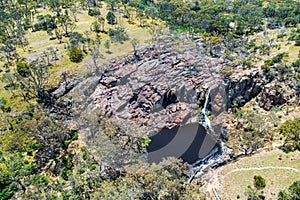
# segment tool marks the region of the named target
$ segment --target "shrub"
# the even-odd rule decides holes
[[[84,56],[82,51],[80,50],[78,46],[75,45],[71,45],[71,47],[69,47],[68,52],[69,57],[71,62],[73,62],[78,63],[82,61]]]
[[[94,21],[91,25],[91,29],[90,27],[91,31],[98,33],[102,32],[101,31],[101,27],[99,22],[98,21]]]
[[[56,28],[57,28],[57,26],[55,22],[54,17],[53,17],[49,14],[45,14],[47,15],[41,15],[37,16],[38,22],[39,23],[34,24],[33,29],[33,31],[37,31],[42,30],[47,31],[52,30]]]
[[[266,187],[266,183],[264,178],[261,176],[254,176],[254,185],[256,189],[260,190]]]
[[[288,189],[288,191],[282,190],[278,193],[278,200],[296,200],[300,199],[300,181],[295,181]]]
[[[270,66],[269,66],[265,64],[261,66],[261,69],[266,73],[270,71],[271,70]]]
[[[114,13],[110,11],[109,11],[106,16],[106,18],[109,24],[113,24],[112,25],[116,23],[116,18]]]
[[[6,103],[7,103],[6,99],[0,97],[0,110],[4,110]]]
[[[287,34],[278,34],[277,37],[278,39],[283,38],[287,36]]]
[[[111,41],[114,41],[122,43],[124,41],[128,40],[129,38],[128,34],[126,33],[124,28],[120,27],[118,27],[114,29],[109,29],[109,35],[111,39]]]
[[[23,77],[28,77],[30,72],[29,73],[29,69],[26,63],[27,62],[24,62],[20,61],[22,62],[17,62],[16,65],[16,70],[19,75]]]
[[[97,8],[90,8],[88,11],[88,15],[93,16],[97,16],[101,15],[101,13],[99,9]]]
[[[85,43],[87,40],[88,39],[84,37],[83,34],[77,32],[73,32],[70,37],[69,40],[72,45],[78,45],[80,43]]]
[[[279,129],[280,133],[284,135],[285,136],[284,147],[283,145],[283,150],[288,151],[293,151],[297,149],[298,149],[300,138],[300,119],[295,119],[293,120],[288,120],[283,123],[280,127]]]
[[[296,72],[300,73],[300,59],[298,59],[298,60],[292,63],[292,65],[294,68]]]
[[[34,176],[33,180],[33,184],[39,186],[48,184],[49,180],[43,175],[38,175]]]

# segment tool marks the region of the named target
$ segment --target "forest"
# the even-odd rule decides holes
[[[210,188],[216,188],[222,197],[227,185],[223,191],[206,180],[210,170],[224,169],[218,173],[224,182],[233,170],[227,172],[222,166],[232,167],[241,159],[250,159],[264,151],[275,152],[274,161],[268,161],[275,171],[287,167],[292,172],[282,182],[263,170],[248,174],[246,186],[235,185],[232,178],[233,198],[255,200],[270,198],[284,200],[300,199],[299,161],[300,157],[300,1],[294,0],[102,0],[0,0],[0,200],[13,199],[204,199],[215,199],[215,194]],[[212,124],[221,122],[228,134],[220,138],[229,150],[226,155],[229,159],[220,161],[220,167],[213,164],[202,173],[194,172],[192,164],[173,157],[164,159],[159,163],[147,162],[147,148],[151,142],[151,136],[158,126],[171,129],[184,123],[184,117],[194,113],[203,113]],[[219,105],[213,103],[218,96],[205,99],[208,90],[214,92],[213,84],[217,79],[226,82],[226,108],[221,119],[213,111]],[[192,103],[175,98],[180,88],[197,93],[196,109],[192,109]],[[162,102],[160,115],[152,114],[157,102]],[[158,78],[160,72],[167,76],[168,80]],[[191,85],[181,87],[183,80]],[[286,185],[276,186],[276,181]],[[242,164],[243,169],[250,168]],[[185,93],[184,99],[190,97]],[[208,88],[205,83],[213,86]]]

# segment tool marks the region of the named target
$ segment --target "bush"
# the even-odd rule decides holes
[[[78,46],[74,45],[73,44],[70,48],[69,46],[68,53],[71,63],[72,62],[78,63],[82,61],[84,56],[82,51],[80,50]]]
[[[300,67],[300,59],[298,59],[298,60],[292,63],[292,66],[296,68]]]
[[[49,14],[45,15],[41,15],[37,16],[38,22],[39,23],[34,24],[33,29],[33,31],[40,31],[38,30],[50,31],[56,28],[57,28],[57,26],[55,22],[54,17],[53,17]]]
[[[279,129],[280,133],[284,135],[285,137],[285,139],[283,149],[285,151],[293,151],[298,149],[298,147],[300,139],[300,119],[296,119],[292,120],[288,120],[283,123],[280,127]]]
[[[28,77],[30,72],[28,67],[26,63],[27,62],[24,62],[20,61],[22,62],[17,62],[16,65],[16,70],[19,75],[23,77]]]
[[[91,25],[91,29],[90,27],[91,31],[98,33],[102,32],[101,31],[101,26],[99,22],[98,21],[94,21]]]
[[[0,198],[1,200],[5,200],[10,199],[13,195],[15,190],[10,188],[11,187],[7,187],[2,190],[0,190]]]
[[[256,189],[260,190],[266,187],[266,183],[264,178],[261,176],[254,176],[254,185]]]
[[[85,43],[88,39],[83,36],[83,34],[77,32],[73,32],[70,37],[69,40],[72,45],[78,45],[80,43]]]
[[[300,181],[295,181],[288,189],[288,191],[282,190],[278,193],[278,200],[296,200],[300,199]]]
[[[109,35],[111,39],[111,41],[114,41],[122,43],[124,41],[128,40],[129,38],[128,34],[126,33],[124,28],[120,27],[118,27],[114,29],[109,29]]]
[[[33,184],[38,186],[47,185],[49,181],[44,175],[38,175],[34,176],[33,180]]]
[[[116,18],[113,12],[109,11],[106,16],[106,18],[109,24],[113,24],[112,25],[116,23]]]
[[[265,64],[261,66],[261,69],[266,73],[267,73],[271,70],[270,66],[269,66]]]
[[[99,9],[97,8],[90,8],[88,11],[88,15],[93,16],[97,16],[101,15],[101,13]]]
[[[287,36],[287,34],[278,34],[277,37],[278,39],[283,38]]]
[[[0,110],[4,110],[5,106],[7,103],[6,99],[5,99],[1,97],[0,98]]]

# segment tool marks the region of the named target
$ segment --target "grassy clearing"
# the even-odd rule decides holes
[[[264,189],[264,193],[268,199],[272,198],[272,199],[276,198],[278,192],[282,189],[286,189],[295,181],[300,179],[300,173],[289,169],[282,169],[285,167],[293,168],[300,171],[300,152],[295,152],[287,154],[279,150],[275,150],[268,152],[264,151],[258,154],[254,155],[250,157],[243,158],[236,162],[225,166],[220,168],[218,172],[220,176],[219,181],[221,183],[221,187],[219,190],[222,199],[237,199],[237,195],[240,195],[241,199],[245,199],[245,191],[247,190],[247,186],[249,185],[253,186],[253,179],[254,175],[260,175],[266,179],[266,188]],[[268,169],[269,166],[276,167],[283,167],[279,169]],[[243,171],[238,171],[238,169],[244,169],[249,168],[251,169]],[[256,168],[266,168],[261,170],[257,170]]]
[[[266,57],[262,60],[268,59],[275,55],[284,52],[288,52],[289,56],[286,60],[286,61],[291,63],[297,60],[300,49],[300,47],[293,45],[296,43],[293,41],[288,41],[288,39],[290,35],[292,29],[290,28],[285,28],[287,29],[283,32],[287,35],[282,38],[278,38],[278,34],[279,36],[283,31],[279,29],[272,30],[268,30],[266,36],[264,37],[262,32],[259,33],[249,37],[251,39],[255,39],[255,43],[258,47],[259,46],[263,44],[267,44],[268,46],[268,41],[273,40],[280,47],[276,47],[272,48],[271,47],[270,56],[264,56]]]
[[[59,54],[60,60],[56,62],[54,67],[51,68],[51,73],[54,79],[57,74],[67,70],[75,73],[85,71],[88,67],[85,63],[91,63],[90,57],[87,55],[81,63],[73,63],[69,61],[65,47],[66,43],[59,44],[58,40],[49,40],[49,35],[45,31],[41,31],[35,32],[28,31],[26,35],[28,39],[30,46],[30,52],[19,49],[19,52],[23,57],[28,58],[33,55],[42,54],[49,46],[55,47],[59,50]],[[109,39],[108,34],[101,33],[99,34],[102,42],[100,48],[104,58],[100,61],[100,65],[106,63],[109,59],[120,56],[124,56],[132,51],[132,47],[130,41],[131,39],[136,38],[140,43],[140,45],[145,45],[150,38],[150,34],[147,28],[143,28],[139,27],[137,19],[136,18],[132,25],[128,23],[127,19],[122,18],[120,13],[117,17],[119,24],[113,25],[105,24],[105,30],[108,31],[108,29],[121,25],[125,28],[126,32],[129,34],[130,40],[126,41],[122,44],[116,43],[112,43],[110,48],[111,54],[106,53],[106,50],[104,46],[105,41]],[[74,31],[81,33],[89,32],[91,38],[95,40],[96,34],[90,31],[90,27],[92,23],[97,19],[88,15],[87,11],[80,11],[77,16],[78,20],[76,23],[76,27]],[[105,3],[101,9],[102,16],[106,16],[107,11]],[[42,10],[40,14],[47,14],[46,10]],[[64,38],[64,42],[68,42],[68,38]]]
[[[299,51],[300,53],[300,48],[299,46],[291,45],[288,50],[289,56],[289,62],[294,62],[298,59]]]

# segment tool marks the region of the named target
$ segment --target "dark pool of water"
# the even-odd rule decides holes
[[[198,123],[192,123],[187,125],[182,126],[171,129],[163,129],[159,132],[151,137],[150,136],[151,142],[147,148],[149,162],[153,162],[157,163],[163,160],[163,158],[172,157],[181,158],[185,162],[192,164],[208,155],[211,150],[215,147],[217,143],[215,139],[208,134],[206,132],[205,128]]]

